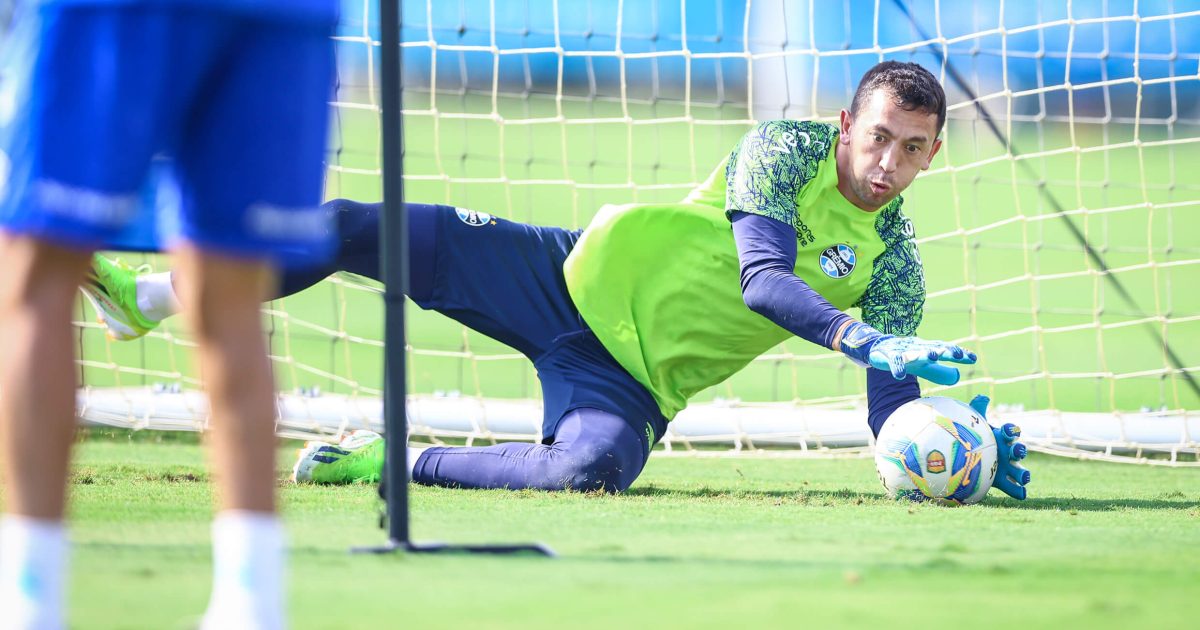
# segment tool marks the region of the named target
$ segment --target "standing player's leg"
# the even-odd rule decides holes
[[[75,387],[71,317],[76,285],[82,277],[88,254],[21,235],[4,238],[5,277],[0,285],[0,324],[7,338],[0,376],[0,450],[6,482],[6,514],[0,524],[0,611],[15,628],[52,628],[61,625],[62,586],[67,547],[62,525],[70,450],[75,426]]]
[[[236,457],[239,451],[248,450],[261,454],[274,444],[274,385],[264,337],[259,324],[261,300],[274,280],[274,273],[267,263],[208,253],[189,244],[176,248],[175,255],[180,273],[180,288],[186,302],[195,306],[185,311],[197,343],[198,365],[212,402],[211,455],[223,506],[227,509],[274,512],[274,465],[271,457]]]
[[[185,311],[197,341],[197,363],[211,402],[210,455],[221,510],[213,525],[214,547],[214,592],[206,627],[217,627],[248,618],[273,620],[266,627],[281,627],[283,532],[275,516],[275,414],[274,385],[260,320],[260,304],[275,276],[266,263],[215,255],[186,244],[175,251],[184,302],[193,306]],[[245,585],[238,571],[245,571],[253,584]]]
[[[132,217],[135,195],[152,153],[160,148],[165,95],[158,90],[168,62],[164,55],[146,53],[171,37],[157,15],[135,15],[115,7],[36,3],[20,6],[14,30],[4,47],[19,108],[0,130],[8,172],[0,198],[0,221],[8,235],[3,241],[4,276],[0,284],[0,326],[8,334],[0,379],[0,426],[6,485],[6,514],[0,526],[0,611],[6,628],[57,628],[63,624],[66,541],[62,525],[69,448],[74,428],[75,377],[70,310],[91,249],[118,233]],[[105,58],[109,72],[96,73],[94,59]],[[185,90],[186,72],[174,82]]]
[[[285,17],[239,18],[224,53],[237,61],[223,63],[184,126],[177,162],[181,204],[179,256],[181,301],[196,328],[202,372],[211,403],[212,458],[218,494],[218,513],[213,524],[213,590],[202,628],[284,627],[284,533],[275,511],[274,387],[258,307],[274,277],[270,267],[325,257],[328,252],[329,225],[318,204],[332,74],[331,14],[328,21]]]

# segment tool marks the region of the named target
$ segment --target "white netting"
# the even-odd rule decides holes
[[[951,104],[943,151],[904,197],[916,225],[930,290],[921,335],[951,339],[978,351],[982,361],[955,387],[924,390],[963,398],[986,393],[997,403],[993,418],[1023,422],[1028,439],[1046,449],[1076,453],[1168,454],[1168,462],[1200,459],[1200,398],[1190,379],[1200,378],[1200,182],[1188,173],[1200,150],[1200,8],[1172,2],[821,2],[813,1],[438,2],[404,1],[405,196],[410,200],[458,205],[528,222],[583,227],[603,203],[677,200],[703,179],[754,121],[778,117],[835,120],[863,72],[881,59],[917,60],[943,79]],[[865,444],[864,375],[841,357],[794,339],[783,344],[728,381],[701,394],[666,438],[674,450],[714,441],[748,451],[763,445],[795,445],[805,452]],[[301,436],[377,422],[382,356],[382,304],[372,283],[345,274],[266,308],[277,372],[285,392],[282,433]],[[410,310],[410,388],[417,396],[413,420],[419,434],[479,440],[535,437],[540,417],[537,380],[524,357],[439,315]],[[197,428],[204,411],[187,392],[195,388],[186,336],[171,322],[142,342],[106,343],[95,325],[80,324],[85,416],[124,427]],[[379,198],[378,24],[373,1],[345,2],[338,34],[339,78],[326,196],[372,201]]]

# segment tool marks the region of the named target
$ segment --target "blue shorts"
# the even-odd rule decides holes
[[[569,296],[563,274],[563,263],[579,238],[580,232],[553,227],[531,226],[464,209],[410,204],[410,224],[413,236],[411,298],[422,308],[435,310],[520,351],[533,361],[542,386],[544,403],[543,442],[550,443],[563,416],[578,408],[595,408],[618,416],[628,422],[642,439],[646,455],[665,431],[667,422],[648,390],[623,369],[586,326]]]
[[[5,49],[5,69],[15,81],[16,97],[0,139],[9,180],[0,195],[0,222],[6,230],[81,249],[111,246],[140,222],[148,222],[143,192],[151,159],[169,155],[175,190],[174,217],[159,222],[158,243],[117,242],[125,247],[167,247],[182,238],[208,250],[289,264],[329,255],[331,241],[327,214],[319,209],[333,69],[331,24],[323,20],[283,19],[159,3],[132,5],[117,3],[32,5],[19,18]]]

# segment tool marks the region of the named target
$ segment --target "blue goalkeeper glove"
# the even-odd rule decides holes
[[[1021,434],[1020,428],[1010,422],[998,427],[992,427],[997,449],[997,468],[993,485],[1016,500],[1024,500],[1027,495],[1025,486],[1031,481],[1031,473],[1016,462],[1026,458],[1027,452],[1026,446],[1018,441]],[[986,411],[989,401],[988,396],[978,395],[970,402],[970,406],[986,419]]]
[[[884,334],[861,322],[854,322],[847,327],[840,340],[840,348],[842,352],[861,365],[889,371],[898,381],[911,374],[941,385],[955,385],[959,379],[959,369],[938,363],[943,361],[961,364],[974,364],[977,359],[976,355],[958,346],[941,341],[931,341],[915,337],[901,337]]]

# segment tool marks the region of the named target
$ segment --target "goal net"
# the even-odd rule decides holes
[[[1080,456],[1179,464],[1200,462],[1200,183],[1194,174],[1200,143],[1200,10],[1167,0],[1087,2],[919,1],[836,2],[761,0],[558,2],[551,0],[403,1],[405,192],[407,200],[454,205],[531,223],[583,227],[604,203],[677,201],[702,180],[755,122],[779,117],[835,121],[865,70],[884,58],[919,62],[943,80],[951,104],[941,153],[904,196],[915,224],[929,288],[921,336],[953,340],[978,352],[980,359],[953,388],[924,385],[924,392],[968,400],[977,393],[993,398],[992,421],[1017,421],[1035,449]],[[694,400],[663,440],[668,451],[844,453],[867,447],[864,372],[838,355],[793,338]],[[280,434],[295,437],[328,436],[356,427],[381,428],[382,308],[378,285],[341,273],[303,293],[264,305],[264,314],[280,389]],[[440,315],[409,308],[409,418],[415,435],[435,440],[537,439],[541,413],[537,378],[525,357]],[[206,414],[185,328],[171,320],[138,342],[108,342],[87,306],[79,307],[80,413],[89,422],[140,428],[201,430]],[[338,73],[325,196],[376,202],[380,195],[379,40],[375,0],[346,0],[337,32]]]

